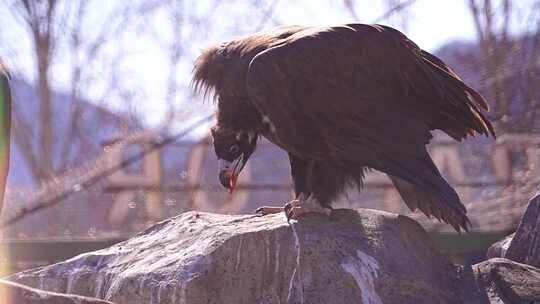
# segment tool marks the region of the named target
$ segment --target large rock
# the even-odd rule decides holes
[[[0,280],[0,300],[2,304],[37,304],[35,303],[44,304],[112,304],[111,302],[75,295],[60,294],[36,289],[19,284],[3,280]]]
[[[533,304],[540,303],[540,269],[503,258],[494,258],[472,266],[474,271],[478,288],[485,291],[490,303],[528,304]]]
[[[540,193],[537,193],[530,201],[513,238],[512,239],[503,257],[522,263],[538,267],[540,267]]]
[[[487,258],[503,257],[518,262],[537,267],[540,267],[540,193],[537,193],[529,202],[526,211],[522,217],[516,232],[506,237],[493,245],[487,250]]]
[[[279,303],[354,303],[465,303],[469,304],[510,303],[505,299],[520,300],[536,299],[540,285],[536,269],[513,262],[495,261],[470,267],[455,266],[436,251],[429,237],[419,225],[409,218],[373,210],[336,210],[330,218],[316,214],[304,216],[301,221],[288,224],[282,214],[267,216],[231,216],[205,213],[189,212],[162,222],[150,228],[131,239],[103,250],[83,254],[64,262],[15,274],[7,279],[31,286],[62,293],[71,293],[105,299],[117,303],[190,303],[258,303],[262,304]]]
[[[488,249],[486,254],[487,258],[490,258],[505,257],[509,247],[514,237],[515,233],[512,233],[501,240],[491,245]]]
[[[465,289],[459,279],[457,268],[437,252],[425,231],[415,222],[408,218],[374,210],[336,210],[330,218],[319,215],[306,215],[300,222],[289,225],[282,214],[270,216],[234,216],[189,212],[159,223],[131,239],[106,249],[81,255],[64,262],[15,274],[9,279],[20,283],[53,291],[73,293],[101,298],[117,303],[312,303],[461,303]]]

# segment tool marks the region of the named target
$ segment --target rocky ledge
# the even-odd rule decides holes
[[[80,255],[64,262],[11,275],[8,280],[49,291],[95,297],[117,303],[190,303],[311,303],[506,303],[501,294],[492,290],[516,290],[512,299],[530,300],[534,295],[536,268],[517,267],[505,272],[497,272],[498,267],[509,269],[507,264],[518,264],[508,260],[467,267],[453,265],[435,249],[430,239],[421,226],[409,218],[375,210],[343,210],[334,211],[331,217],[314,214],[305,216],[301,221],[288,223],[282,214],[267,216],[233,216],[194,212],[189,212],[161,222],[132,238],[109,248]],[[492,278],[493,273],[503,276],[508,273],[527,279],[528,285],[521,287],[519,280]],[[506,285],[498,289],[499,283]]]
[[[0,303],[5,304],[33,304],[37,303],[42,304],[114,304],[110,302],[92,298],[69,294],[61,294],[37,289],[4,280],[0,280]]]

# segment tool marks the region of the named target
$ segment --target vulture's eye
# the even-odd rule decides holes
[[[229,150],[230,153],[234,155],[238,153],[240,149],[238,145],[236,144],[235,144],[231,146]]]

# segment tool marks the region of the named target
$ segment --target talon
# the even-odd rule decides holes
[[[294,214],[292,210],[293,210],[295,206],[297,206],[299,202],[297,200],[293,200],[289,202],[283,207],[286,216],[287,222],[288,223],[290,224],[290,220],[293,219],[294,219]]]
[[[291,219],[296,219],[296,218],[298,215],[294,213],[295,208],[298,208],[296,207],[290,207],[286,215],[287,215],[287,221],[289,224]]]
[[[292,218],[292,207],[290,206],[285,206],[285,208],[284,209],[287,221],[287,223],[291,224],[290,223],[290,219]]]
[[[290,212],[293,207],[291,203],[287,203],[284,207],[284,211],[287,217],[287,219],[288,221],[290,217],[289,214]]]
[[[332,208],[324,207],[308,207],[298,206],[294,206],[289,208],[288,212],[286,212],[286,214],[288,222],[292,219],[297,219],[302,216],[309,213],[317,213],[322,214],[328,216],[330,216],[332,212]]]
[[[255,213],[262,215],[274,214],[284,212],[288,223],[290,223],[290,219],[297,219],[301,216],[307,213],[318,213],[323,214],[329,216],[332,212],[332,208],[326,206],[314,205],[306,205],[300,202],[300,200],[296,199],[288,203],[283,207],[277,207],[263,206],[256,209]]]
[[[266,215],[279,213],[283,211],[283,209],[284,208],[280,207],[263,206],[256,209],[255,213],[259,214],[263,216]]]
[[[284,210],[286,211],[289,211],[291,208],[300,206],[300,202],[297,200],[293,200],[289,202],[284,206]]]

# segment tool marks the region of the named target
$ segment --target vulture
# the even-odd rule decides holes
[[[2,209],[9,167],[10,145],[10,137],[11,115],[11,103],[12,105],[9,81],[9,74],[7,68],[0,58],[0,212]]]
[[[462,81],[458,75],[439,58],[421,49],[398,30],[382,25],[347,24],[338,26],[324,27],[287,26],[241,38],[205,49],[195,62],[193,72],[193,85],[196,92],[211,93],[217,101],[217,122],[211,129],[215,152],[220,164],[219,181],[231,192],[234,188],[238,175],[256,148],[258,136],[263,136],[288,153],[294,190],[296,198],[282,207],[260,207],[257,212],[266,214],[284,211],[288,219],[301,217],[304,213],[317,212],[330,215],[332,202],[349,186],[357,185],[360,191],[366,172],[373,169],[386,173],[408,207],[450,224],[457,231],[468,230],[470,224],[465,208],[456,192],[441,175],[427,151],[426,146],[432,138],[431,130],[441,130],[458,141],[479,134],[495,137],[494,128],[483,113],[489,109],[487,103],[481,95]]]

